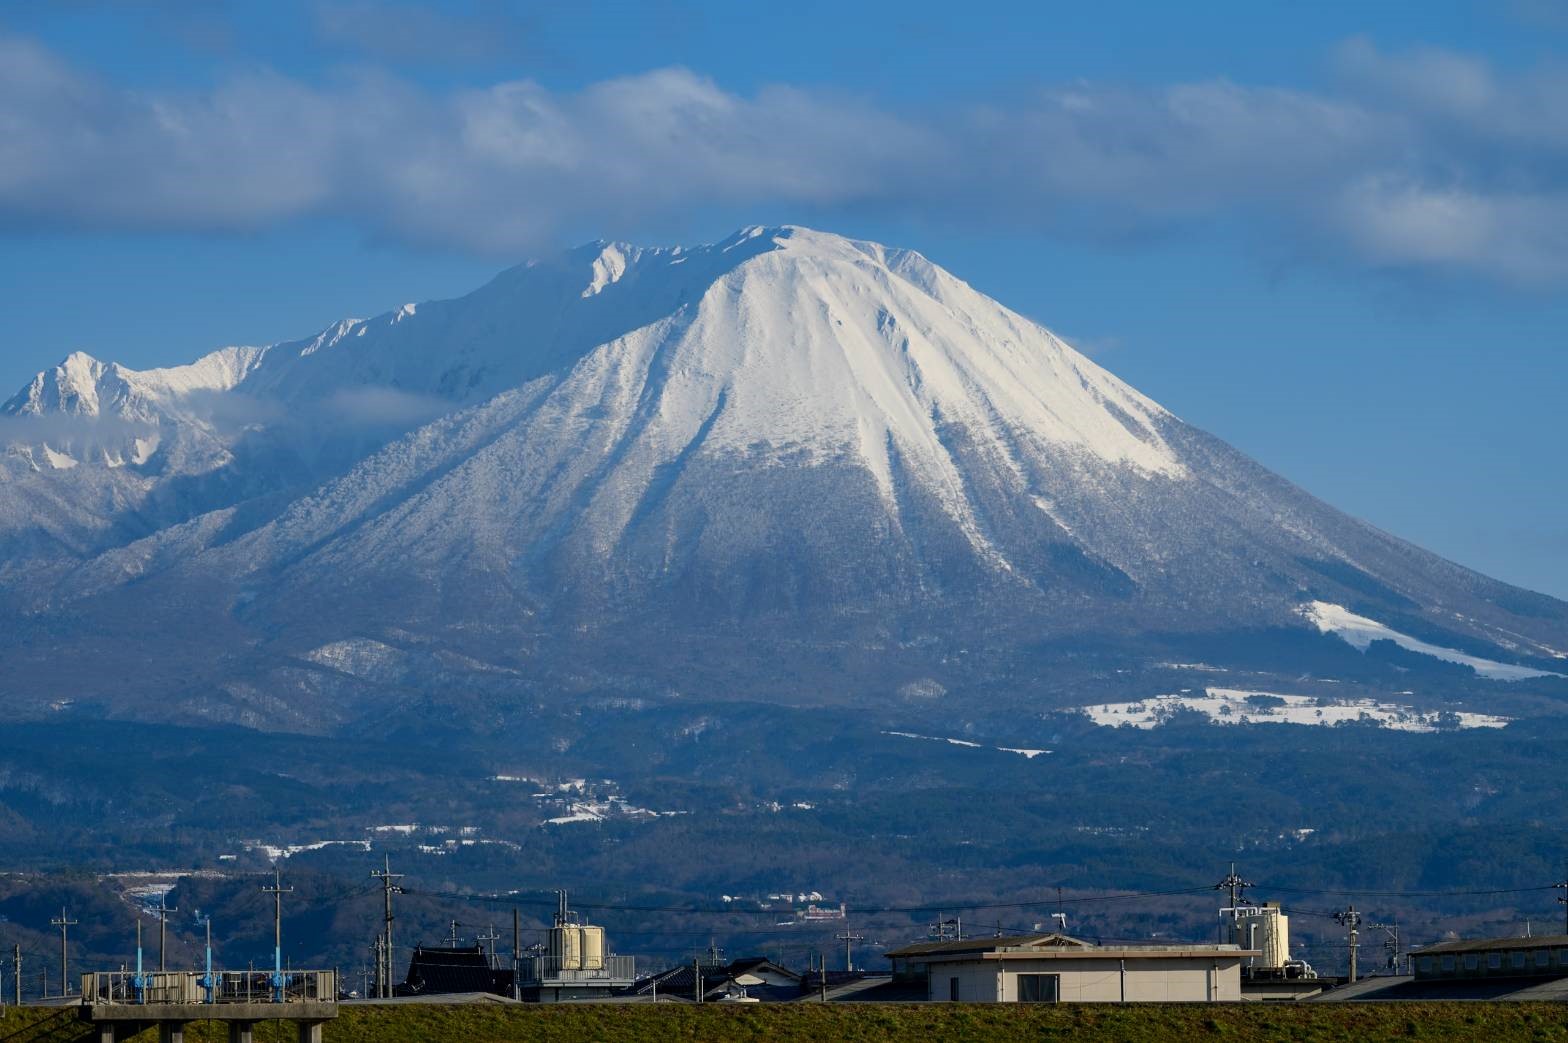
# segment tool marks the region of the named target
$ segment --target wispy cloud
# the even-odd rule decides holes
[[[998,103],[904,110],[869,99],[780,85],[740,94],[686,69],[662,69],[559,92],[526,80],[437,92],[379,73],[361,72],[324,86],[266,72],[245,72],[205,91],[137,92],[102,82],[27,39],[0,36],[0,222],[18,226],[231,231],[316,215],[356,221],[368,234],[510,256],[547,246],[566,228],[592,227],[620,236],[715,202],[733,207],[795,205],[823,212],[862,206],[891,214],[1120,237],[1204,222],[1240,223],[1289,248],[1362,265],[1478,274],[1512,283],[1558,285],[1568,279],[1568,77],[1548,68],[1505,74],[1470,55],[1434,50],[1385,53],[1366,40],[1349,40],[1334,54],[1335,83],[1318,92],[1214,81],[1141,89],[1080,83],[1045,88]],[[366,3],[323,0],[323,26],[384,50],[363,27]],[[427,30],[468,34],[472,21]]]

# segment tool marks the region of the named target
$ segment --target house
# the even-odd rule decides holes
[[[413,996],[466,993],[490,993],[507,997],[512,994],[513,975],[511,969],[500,969],[493,966],[492,957],[478,945],[468,947],[415,947],[405,981],[394,986],[394,994],[398,996]]]
[[[925,979],[927,1000],[965,1002],[1193,1002],[1241,1001],[1241,963],[1262,953],[1228,944],[1128,945],[1100,946],[1059,933],[918,943],[887,953],[897,979]]]

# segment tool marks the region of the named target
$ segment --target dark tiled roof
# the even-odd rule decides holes
[[[493,969],[490,965],[490,958],[477,946],[454,948],[415,947],[406,978],[395,990],[399,995],[419,995],[480,992],[506,994],[511,992],[512,975],[510,970]]]

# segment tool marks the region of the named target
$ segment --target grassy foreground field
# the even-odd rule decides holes
[[[1169,1006],[859,1005],[686,1006],[582,1005],[533,1007],[409,1005],[393,1006],[349,1006],[324,1030],[327,1043],[590,1043],[665,1043],[670,1040],[697,1043],[822,1043],[839,1040],[867,1043],[932,1039],[946,1041],[1090,1040],[1107,1043],[1182,1040],[1266,1041],[1435,1040],[1568,1040],[1568,1006],[1540,1004],[1428,1003],[1375,1005]],[[74,1011],[11,1008],[0,1022],[0,1043],[25,1043],[89,1038],[88,1026],[73,1023]],[[222,1024],[191,1023],[186,1040],[224,1043]],[[295,1043],[288,1026],[258,1025],[257,1043]],[[157,1040],[155,1031],[136,1036],[137,1043]]]

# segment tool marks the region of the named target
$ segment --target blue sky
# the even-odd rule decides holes
[[[1141,390],[1341,508],[1463,563],[1525,586],[1568,597],[1563,410],[1568,380],[1568,3],[1551,0],[1401,3],[1022,4],[591,2],[421,4],[402,0],[285,0],[255,5],[176,0],[0,1],[0,388],[11,389],[75,348],[134,366],[181,362],[215,346],[295,337],[338,318],[466,291],[518,259],[590,238],[708,242],[743,224],[798,222],[914,248],[1072,340]]]

